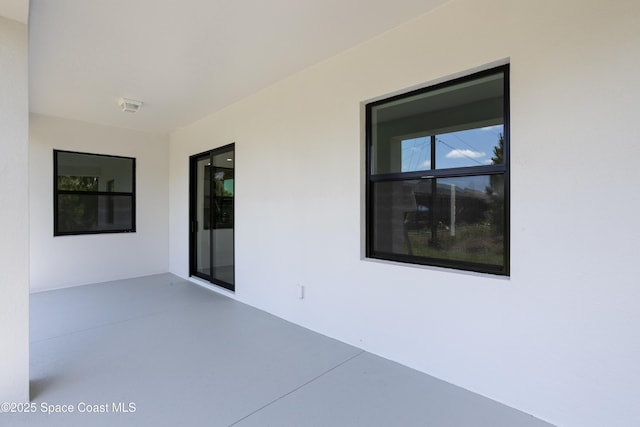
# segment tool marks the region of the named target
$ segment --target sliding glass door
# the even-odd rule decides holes
[[[234,258],[234,198],[235,194],[234,181],[234,144],[226,146],[190,157],[190,174],[191,178],[190,191],[190,274],[201,278],[230,290],[235,290]]]

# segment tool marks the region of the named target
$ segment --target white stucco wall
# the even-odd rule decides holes
[[[188,273],[188,155],[236,142],[236,298],[289,320],[415,368],[563,426],[640,426],[640,411],[637,400],[640,390],[640,285],[635,269],[640,232],[637,226],[640,204],[635,170],[640,157],[638,114],[640,54],[640,4],[636,1],[592,2],[572,1],[454,0],[426,15],[277,84],[171,135],[170,271],[185,277]],[[511,63],[511,277],[507,278],[362,260],[363,153],[361,103],[505,62]],[[297,283],[306,286],[306,299],[297,299]]]
[[[29,287],[28,158],[28,37],[27,26],[0,16],[0,223],[3,227],[0,244],[0,402],[23,402],[29,399],[29,343],[28,339],[29,323],[28,297]]]
[[[32,114],[30,120],[30,167],[31,281],[31,291],[37,291],[164,272],[168,271],[168,137],[164,136]],[[70,236],[53,236],[53,149],[132,157],[136,158],[136,233]]]

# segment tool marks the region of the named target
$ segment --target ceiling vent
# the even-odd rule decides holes
[[[119,100],[119,104],[123,112],[128,112],[133,113],[137,112],[140,108],[142,104],[142,102],[125,98],[120,98]]]

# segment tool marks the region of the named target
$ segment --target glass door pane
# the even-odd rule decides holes
[[[193,238],[194,241],[192,257],[195,264],[195,270],[191,273],[208,280],[211,280],[211,238],[210,234],[211,224],[211,213],[210,209],[211,199],[211,167],[210,156],[206,155],[197,159],[195,163],[195,188],[192,188],[195,203],[194,210],[195,218],[192,218],[192,228],[195,232]]]
[[[212,209],[213,213],[212,218],[212,250],[213,254],[212,275],[212,282],[233,287],[234,283],[234,169],[234,150],[231,148],[227,150],[214,152],[212,158],[212,182],[213,186]]]

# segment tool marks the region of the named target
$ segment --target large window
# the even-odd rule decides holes
[[[509,98],[508,66],[503,66],[366,105],[367,123],[367,257],[506,275],[509,271]]]
[[[130,232],[135,232],[135,158],[130,158],[54,150],[54,236],[63,235]]]

